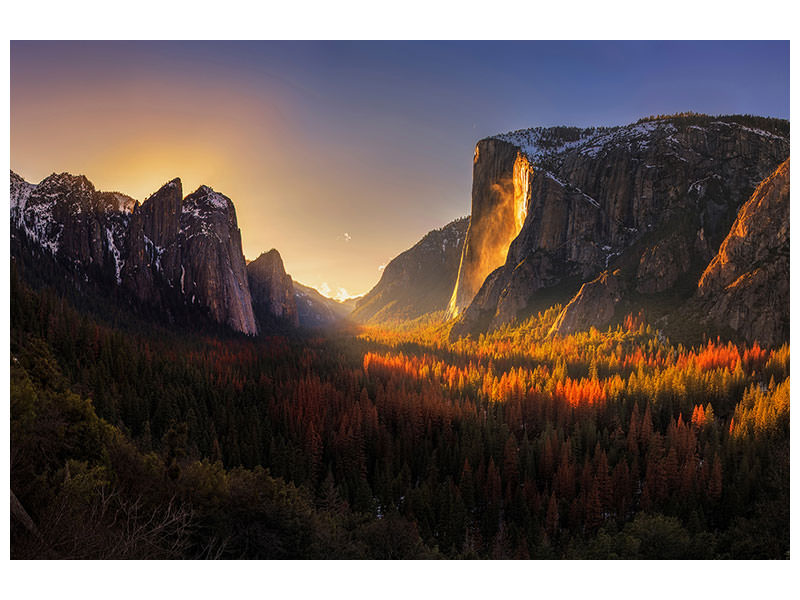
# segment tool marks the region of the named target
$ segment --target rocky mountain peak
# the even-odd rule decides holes
[[[59,212],[68,212],[72,215],[94,211],[94,201],[95,187],[85,176],[63,172],[58,174],[54,173],[47,177],[37,185],[29,204],[43,207],[47,206]]]
[[[207,186],[200,186],[197,190],[183,199],[179,209],[180,223],[177,251],[165,255],[166,262],[181,267],[171,267],[172,282],[179,283],[182,294],[193,303],[197,302],[208,308],[214,319],[239,331],[253,335],[258,331],[252,304],[245,262],[242,252],[241,232],[238,227],[235,209],[230,199]]]
[[[119,286],[138,301],[173,315],[188,303],[206,311],[215,320],[247,334],[257,333],[234,207],[230,199],[205,186],[183,199],[181,180],[177,178],[168,182],[141,204],[119,192],[98,192],[86,177],[64,173],[51,175],[34,187],[11,171],[11,219],[17,235],[23,235],[51,253],[71,269],[78,269],[84,278],[92,277]]]
[[[255,260],[248,262],[248,268],[252,265],[254,270],[265,271],[275,271],[285,273],[284,266],[280,253],[274,248],[273,248],[266,252],[262,252]]]
[[[218,211],[222,211],[227,212],[232,206],[231,200],[226,196],[213,190],[210,186],[202,185],[194,192],[184,199],[183,208],[184,212],[200,211],[206,213]]]
[[[247,274],[255,313],[260,323],[264,323],[276,319],[286,322],[294,326],[299,325],[298,311],[296,303],[294,287],[291,277],[286,274],[281,256],[276,249],[272,249],[247,264]]]
[[[44,179],[38,186],[41,189],[49,192],[60,191],[78,193],[89,194],[95,191],[94,185],[83,175],[73,175],[67,172],[53,173]]]
[[[136,210],[134,227],[136,231],[140,226],[144,236],[156,247],[165,248],[175,242],[180,228],[180,221],[182,197],[182,186],[180,178],[176,178],[165,184],[157,191],[146,199]]]

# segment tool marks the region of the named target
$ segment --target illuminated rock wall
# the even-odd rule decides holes
[[[672,294],[661,299],[663,306],[676,307],[689,298],[699,278],[732,226],[737,213],[758,184],[788,157],[789,149],[788,131],[781,123],[745,117],[691,119],[676,117],[602,129],[551,128],[526,130],[484,140],[477,145],[473,175],[473,216],[462,257],[458,281],[450,305],[450,315],[459,317],[450,330],[450,339],[481,333],[525,318],[556,303],[566,304],[585,282],[594,281],[602,272],[619,269],[628,289],[642,295]]]
[[[457,316],[468,306],[488,275],[494,270],[505,263],[509,247],[521,230],[525,220],[530,196],[530,178],[531,168],[527,158],[514,145],[495,139],[480,140],[476,147],[473,166],[472,217],[462,254],[458,277],[449,306],[450,316]]]

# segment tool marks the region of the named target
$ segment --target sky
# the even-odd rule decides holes
[[[362,295],[377,283],[385,263],[417,242],[426,232],[470,213],[472,157],[475,143],[485,136],[527,127],[563,125],[586,126],[621,125],[649,115],[689,111],[716,114],[748,113],[789,119],[789,42],[51,42],[11,42],[11,169],[34,184],[55,171],[86,175],[98,189],[126,193],[141,201],[173,177],[181,177],[186,195],[204,183],[233,199],[247,259],[277,247],[292,278],[332,296]]]

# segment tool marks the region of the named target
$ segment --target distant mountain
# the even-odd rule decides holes
[[[285,272],[282,258],[277,250],[273,249],[247,264],[247,269],[254,310],[260,326],[270,324],[274,326],[287,325],[309,329],[319,329],[338,325],[352,312],[356,298],[341,302],[324,296],[315,289],[292,280],[291,276]]]
[[[204,185],[184,199],[180,179],[171,180],[141,204],[122,194],[97,191],[86,177],[64,173],[51,175],[35,186],[11,172],[11,191],[12,252],[21,251],[23,239],[51,257],[67,272],[106,287],[110,295],[118,292],[173,317],[187,306],[195,308],[216,322],[253,336],[257,331],[234,206],[230,199]]]
[[[357,296],[351,297],[341,301],[340,302],[341,305],[348,308],[351,313],[357,306],[358,302],[362,299],[364,295],[360,295],[362,296]]]
[[[646,309],[657,319],[680,307],[692,297],[702,274],[730,230],[740,208],[755,190],[789,155],[789,123],[784,120],[745,116],[715,117],[687,114],[647,119],[627,126],[608,128],[534,128],[490,137],[477,142],[473,170],[472,217],[449,310],[458,319],[451,329],[451,339],[482,332],[519,320],[557,302],[566,304],[578,293],[571,307],[582,311],[561,322],[566,331],[585,326],[605,327],[624,311]]]
[[[292,279],[286,274],[281,256],[277,250],[272,249],[268,252],[263,253],[256,259],[247,264],[247,271],[254,311],[260,324],[277,319],[295,327],[299,325],[298,313]]]
[[[343,320],[349,317],[353,309],[353,302],[358,299],[351,299],[341,302],[324,296],[315,289],[296,282],[293,282],[295,299],[300,325],[306,328],[323,328],[338,324]]]
[[[389,262],[385,268],[378,284],[358,301],[352,315],[353,320],[365,323],[372,323],[412,319],[428,313],[446,309],[456,281],[464,241],[469,221],[469,217],[463,217],[426,234],[418,243]]]

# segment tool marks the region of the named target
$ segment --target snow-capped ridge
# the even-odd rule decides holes
[[[489,138],[504,141],[518,147],[533,164],[546,156],[560,154],[582,144],[587,139],[606,128],[587,128],[583,129],[571,127],[557,127],[552,128],[536,127],[517,130],[492,136]]]
[[[583,128],[562,126],[554,127],[538,127],[516,130],[487,137],[515,145],[534,165],[553,170],[556,162],[572,151],[591,158],[599,157],[613,148],[624,148],[633,153],[645,150],[652,141],[660,139],[677,150],[687,144],[679,134],[689,130],[705,132],[713,128],[723,127],[736,128],[766,138],[780,140],[788,139],[788,135],[780,135],[782,129],[770,119],[737,115],[713,117],[706,115],[689,113],[645,118],[631,124],[609,127],[595,127]],[[777,131],[769,131],[763,127],[773,128]]]
[[[37,185],[30,184],[11,170],[10,175],[10,213],[12,228],[12,249],[24,250],[30,242],[58,259],[58,263],[86,281],[93,277],[103,284],[124,290],[137,300],[155,307],[171,306],[179,311],[180,301],[174,291],[179,289],[187,304],[198,302],[208,309],[213,319],[245,334],[255,335],[258,331],[253,312],[233,201],[206,185],[184,198],[181,178],[171,179],[141,203],[122,193],[98,191],[85,176],[54,172]]]
[[[565,127],[556,127],[548,128],[540,127],[518,130],[489,137],[510,143],[515,146],[535,165],[547,164],[548,160],[575,150],[583,156],[595,157],[609,147],[627,145],[630,150],[640,150],[646,148],[653,133],[660,132],[668,136],[677,131],[674,125],[667,121],[647,121],[624,126],[587,128]]]
[[[66,186],[74,190],[85,191],[95,191],[94,185],[83,175],[74,175],[68,172],[55,173],[54,172],[39,183],[37,187],[41,188],[62,187]]]
[[[189,197],[192,197],[213,209],[227,210],[231,205],[231,200],[225,195],[215,191],[214,189],[206,185],[202,185]]]

